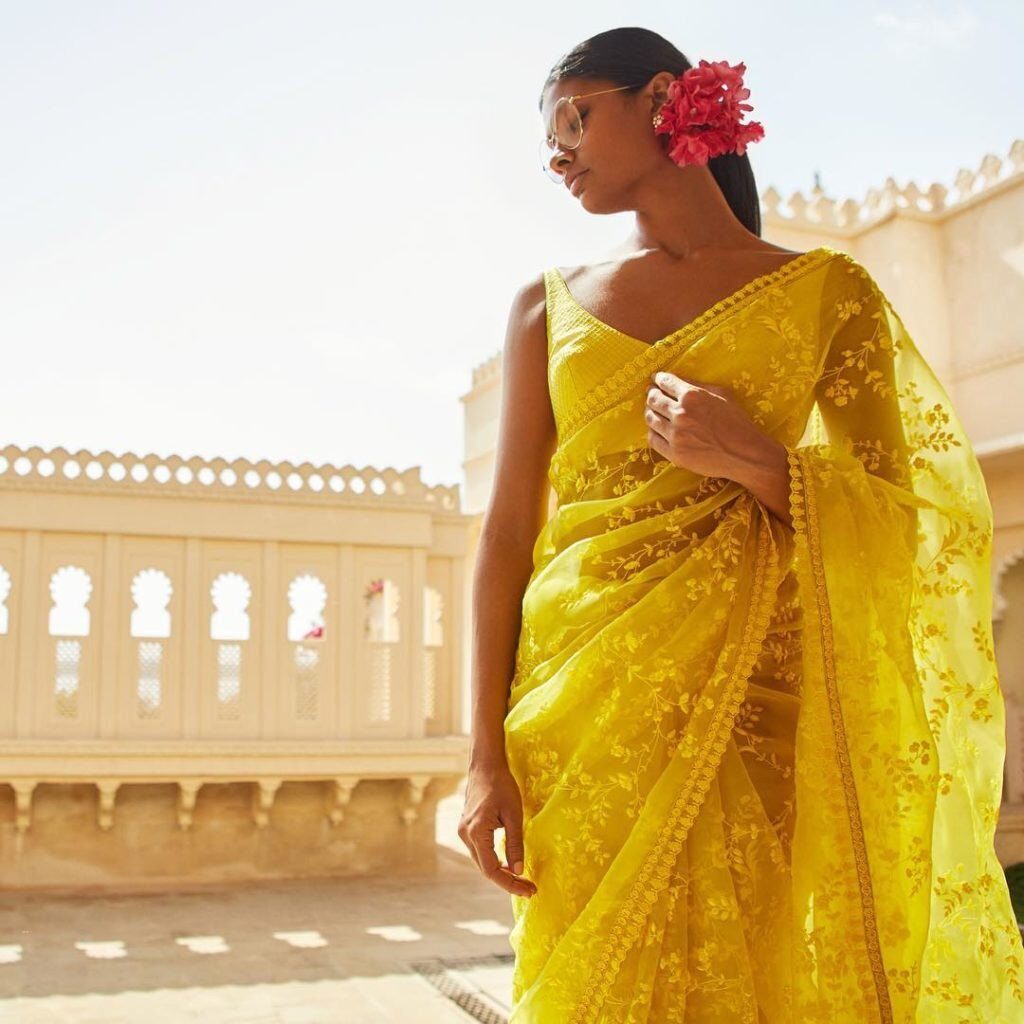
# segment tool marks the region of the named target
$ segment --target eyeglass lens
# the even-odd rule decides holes
[[[582,123],[577,109],[571,101],[564,97],[558,100],[553,111],[552,122],[546,127],[550,134],[540,141],[539,152],[542,168],[553,181],[562,181],[562,174],[551,167],[551,158],[556,148],[549,139],[557,140],[557,149],[575,149],[582,140]]]

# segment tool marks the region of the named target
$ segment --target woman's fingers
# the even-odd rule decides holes
[[[526,896],[531,896],[536,892],[536,887],[533,882],[527,879],[518,877],[501,864],[493,847],[493,831],[488,831],[487,836],[481,836],[476,845],[478,861],[484,874],[492,881],[511,894]]]
[[[494,827],[486,825],[469,828],[469,838],[471,842],[475,860],[482,873],[510,894],[529,896],[536,892],[536,887],[530,880],[518,877],[501,864],[494,848]]]
[[[485,773],[479,777],[473,774],[467,789],[466,804],[457,831],[481,873],[512,895],[532,896],[538,889],[530,879],[522,877],[524,855],[521,800],[514,781],[506,769],[505,773]],[[501,863],[495,849],[495,832],[504,826],[506,866]],[[477,792],[480,787],[482,795],[478,797]]]
[[[496,872],[488,877],[497,884],[511,894],[526,897],[532,897],[537,891],[535,884],[529,880],[515,875],[505,867],[499,864]]]
[[[523,843],[521,818],[509,815],[510,820],[505,823],[505,854],[506,866],[516,875],[521,875],[523,870]]]

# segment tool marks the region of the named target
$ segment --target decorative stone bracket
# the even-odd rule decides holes
[[[117,794],[122,785],[171,782],[177,785],[176,823],[181,830],[191,829],[199,790],[206,783],[248,782],[252,784],[251,813],[257,829],[269,828],[275,798],[284,781],[320,781],[330,786],[325,813],[333,827],[343,822],[354,791],[362,779],[400,779],[397,813],[401,821],[411,826],[418,818],[427,788],[433,780],[452,784],[465,774],[469,737],[454,735],[421,739],[308,743],[301,746],[278,742],[208,744],[164,742],[87,741],[7,742],[0,747],[0,782],[11,785],[15,793],[18,849],[31,824],[33,792],[39,783],[94,783],[99,793],[97,823],[102,831],[112,830]],[[116,763],[118,772],[110,772],[110,763]]]
[[[411,825],[417,820],[425,791],[431,780],[430,775],[418,775],[407,779],[404,802],[401,807],[400,814],[402,819],[406,825]]]

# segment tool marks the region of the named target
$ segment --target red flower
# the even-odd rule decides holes
[[[689,68],[668,85],[668,99],[658,111],[661,121],[655,125],[655,134],[669,134],[668,156],[679,165],[696,164],[705,165],[710,158],[732,151],[743,156],[747,145],[764,137],[764,128],[759,122],[741,123],[745,112],[753,109],[751,105],[743,102],[751,93],[743,85],[742,76],[746,69],[743,62],[731,67],[726,61],[712,62],[700,60],[698,66]]]

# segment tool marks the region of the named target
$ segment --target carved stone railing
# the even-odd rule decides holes
[[[444,789],[463,775],[469,743],[460,726],[465,564],[472,518],[461,513],[457,487],[427,487],[416,468],[405,470],[305,465],[9,448],[0,449],[0,782],[13,787],[19,851],[32,824],[33,794],[41,783],[93,783],[98,791],[98,826],[109,831],[126,785],[169,782],[177,785],[177,827],[189,830],[198,791],[206,783],[245,782],[252,784],[252,819],[267,828],[278,788],[286,781],[320,781],[325,794],[324,815],[337,826],[361,779],[396,780],[395,822],[413,824],[430,782]]]

